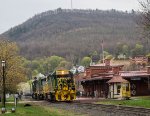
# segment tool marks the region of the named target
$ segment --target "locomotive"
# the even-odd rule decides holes
[[[73,77],[73,73],[68,70],[57,70],[55,71],[46,77],[39,78],[37,79],[36,77],[32,83],[32,88],[33,92],[32,97],[35,99],[43,99],[51,101],[74,101],[72,100],[76,99],[76,94],[75,81]]]

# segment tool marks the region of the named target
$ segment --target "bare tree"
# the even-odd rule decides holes
[[[146,0],[141,2],[140,3],[142,7],[142,11],[140,19],[140,24],[143,29],[144,33],[144,35],[146,38],[150,38],[150,0]]]

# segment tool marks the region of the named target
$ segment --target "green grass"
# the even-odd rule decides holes
[[[121,104],[119,105],[132,106],[141,107],[150,108],[150,96],[146,96],[142,97],[138,97],[130,100],[104,100],[96,102],[96,104],[107,104],[117,105]]]
[[[43,106],[44,107],[40,106],[32,105],[33,106],[24,107],[24,104],[19,104],[16,109],[16,111],[17,112],[13,113],[2,114],[2,116],[73,116],[75,115],[71,112],[66,111],[57,109],[56,108],[52,108]],[[10,111],[13,106],[13,104],[8,104],[7,102],[6,107],[8,112],[10,112]]]
[[[14,102],[14,98],[15,97],[11,96],[5,100],[7,101],[5,102]]]

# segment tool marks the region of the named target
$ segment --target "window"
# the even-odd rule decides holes
[[[129,83],[124,83],[123,86],[123,91],[129,91]]]
[[[129,84],[127,82],[126,87],[126,91],[129,91]]]
[[[121,84],[119,82],[117,85],[117,93],[119,96],[120,92]]]

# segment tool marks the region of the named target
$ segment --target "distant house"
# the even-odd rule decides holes
[[[80,66],[77,68],[78,72],[84,72],[85,70],[84,66]]]
[[[74,74],[79,73],[83,73],[85,71],[85,67],[83,66],[74,66],[70,71]]]
[[[144,65],[142,64],[146,65],[148,62],[148,58],[144,56],[140,55],[142,56],[137,56],[133,58],[130,58],[130,62],[133,63],[135,63],[137,65]]]

